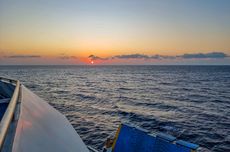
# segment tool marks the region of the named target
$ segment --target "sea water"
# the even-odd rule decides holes
[[[120,123],[126,123],[144,128],[151,133],[160,132],[168,133],[180,139],[195,143],[200,145],[204,151],[230,151],[230,66],[136,66],[131,66],[0,66],[0,75],[3,76],[18,79],[26,86],[66,116],[86,144],[99,149],[103,147],[103,143],[107,137],[115,133],[117,128]]]

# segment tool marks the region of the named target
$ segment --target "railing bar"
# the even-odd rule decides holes
[[[0,123],[0,150],[1,150],[7,133],[9,127],[13,117],[14,113],[18,98],[19,94],[20,85],[20,81],[11,79],[7,79],[7,78],[0,77],[0,80],[5,80],[9,82],[9,83],[14,82],[16,83],[16,86],[13,94],[9,104]]]
[[[93,152],[100,152],[90,146],[87,146],[89,150],[91,150]]]

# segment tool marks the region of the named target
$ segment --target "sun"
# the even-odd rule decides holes
[[[94,61],[91,61],[91,64],[94,64]]]

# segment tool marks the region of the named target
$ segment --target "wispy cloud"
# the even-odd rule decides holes
[[[196,53],[177,55],[171,56],[155,54],[156,55],[137,54],[139,53],[133,54],[122,54],[113,56],[103,57],[92,55],[88,56],[88,58],[74,56],[70,54],[64,54],[66,53],[55,55],[57,56],[42,56],[38,54],[14,54],[7,52],[1,51],[0,49],[0,64],[88,64],[92,62],[92,60],[94,64],[201,64],[205,63],[210,64],[214,63],[217,64],[230,64],[230,55],[223,52],[197,53]]]
[[[213,52],[209,53],[202,53],[186,54],[174,56],[158,55],[154,55],[136,54],[118,55],[110,57],[107,57],[103,58],[98,56],[92,55],[91,54],[88,58],[91,60],[98,60],[121,59],[135,59],[154,60],[162,60],[166,59],[170,60],[177,59],[209,59],[207,58],[214,59],[216,58],[217,59],[230,57],[228,55],[222,52]]]
[[[207,54],[202,53],[192,54],[185,54],[181,56],[178,56],[186,59],[192,59],[196,58],[197,59],[212,58],[224,58],[228,57],[228,55],[224,53],[220,52],[212,52],[210,53],[205,53]]]
[[[151,58],[149,59],[156,59],[160,60],[165,59],[175,59],[176,57],[177,56],[173,56],[159,55],[154,55],[149,57]]]
[[[87,57],[91,60],[107,60],[111,58],[104,58],[93,55],[89,55],[91,56]]]
[[[126,59],[146,59],[151,58],[149,56],[142,54],[130,54],[128,55],[118,55],[113,57],[113,58]]]
[[[4,56],[7,58],[41,58],[41,56],[39,55],[13,55],[9,56]]]
[[[150,55],[140,54],[131,54],[127,55],[118,55],[111,58],[126,59],[160,59],[158,60],[165,59],[172,59],[176,58],[175,56],[171,56],[159,55],[155,54],[157,55],[148,56]]]
[[[78,59],[78,57],[74,56],[69,56],[63,55],[65,56],[60,56],[57,58],[61,59],[66,60],[74,59]]]

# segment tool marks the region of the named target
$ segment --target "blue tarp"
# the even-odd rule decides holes
[[[186,146],[186,145],[175,144],[174,139],[177,139],[174,137],[165,135],[155,136],[157,137],[148,134],[148,133],[141,129],[138,129],[134,127],[128,125],[122,124],[119,134],[117,138],[115,147],[114,148],[114,152],[191,152],[191,148]]]
[[[8,103],[0,103],[0,122],[8,106]]]
[[[0,92],[1,98],[11,98],[12,95],[14,91],[15,87],[15,86],[9,83],[7,83],[0,81]]]
[[[134,127],[131,127],[126,125],[122,125],[117,141],[115,147],[114,152],[150,152],[154,147],[156,141],[153,137],[149,135],[145,132]]]
[[[0,122],[8,106],[9,102],[10,99],[14,91],[15,86],[11,85],[13,84],[7,83],[0,81]]]

